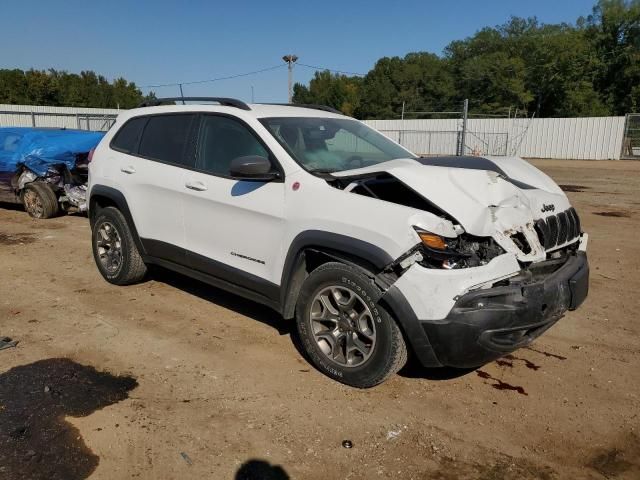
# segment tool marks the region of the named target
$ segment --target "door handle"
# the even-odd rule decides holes
[[[185,185],[186,188],[196,191],[205,191],[207,190],[207,186],[202,182],[198,181],[190,181],[192,182],[187,182]]]
[[[132,174],[136,172],[135,168],[132,166],[128,166],[124,167],[121,167],[121,172],[128,174]]]

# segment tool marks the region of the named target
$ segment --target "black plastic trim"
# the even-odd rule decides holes
[[[162,241],[152,239],[140,238],[146,252],[149,257],[158,258],[178,264],[186,266],[187,264],[187,257],[185,249]]]
[[[420,157],[416,160],[423,165],[467,169],[492,171],[505,177],[509,177],[500,167],[490,160],[482,157],[474,156],[445,156],[441,157]]]
[[[142,242],[147,252],[146,262],[157,264],[204,282],[262,303],[280,311],[280,287],[262,278],[231,266],[211,259],[177,246],[157,240],[143,238]]]
[[[530,343],[558,321],[569,310],[575,310],[584,301],[588,294],[589,270],[588,259],[583,251],[569,256],[561,267],[536,281],[524,282],[516,278],[508,285],[473,291],[459,297],[446,319],[434,321],[426,320],[419,322],[429,339],[438,359],[443,365],[465,368],[480,366]]]
[[[261,105],[287,106],[292,107],[304,108],[318,110],[327,112],[341,115],[347,117],[344,113],[334,108],[328,106],[316,104],[307,104],[285,103],[261,103]]]
[[[276,302],[254,291],[225,280],[194,269],[187,266],[156,257],[149,257],[146,261],[179,273],[217,288],[227,291],[231,293],[267,306],[280,313],[279,303]]]
[[[278,303],[280,296],[280,287],[272,282],[245,271],[187,250],[186,252],[187,264],[189,267],[206,274],[223,279],[230,283],[255,292],[269,299],[274,302]]]
[[[476,170],[491,171],[497,173],[506,180],[510,182],[518,188],[527,190],[537,188],[510,177],[496,164],[487,158],[475,156],[444,156],[442,157],[420,157],[416,160],[423,165]]]
[[[443,366],[438,359],[426,333],[416,315],[408,302],[404,296],[396,286],[392,285],[384,294],[379,301],[390,310],[395,319],[399,322],[406,339],[408,340],[413,352],[421,364],[425,367],[439,367]]]
[[[249,111],[252,109],[244,102],[237,99],[226,97],[167,97],[165,98],[159,98],[151,100],[148,100],[139,104],[139,108],[154,106],[159,106],[167,103],[168,102],[174,102],[173,105],[177,102],[184,102],[188,101],[193,102],[216,102],[221,105],[235,107],[244,110]]]
[[[292,278],[300,264],[299,261],[305,250],[311,248],[331,254],[342,254],[348,258],[360,259],[365,262],[374,270],[373,274],[377,273],[393,262],[393,258],[386,252],[377,246],[362,240],[330,232],[314,230],[308,230],[298,234],[290,244],[284,264],[281,281],[281,293],[280,302],[284,306],[283,310],[285,318],[292,312],[297,296],[288,294]]]

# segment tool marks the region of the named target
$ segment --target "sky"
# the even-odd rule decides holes
[[[94,1],[4,0],[2,10],[0,68],[41,69],[53,68],[73,72],[92,70],[111,80],[120,76],[136,83],[146,93],[151,89],[159,96],[178,96],[178,86],[152,87],[148,85],[196,81],[234,75],[282,65],[270,71],[238,78],[183,86],[185,96],[229,96],[255,102],[282,102],[287,100],[287,70],[281,56],[290,53],[296,54],[301,64],[324,67],[347,72],[366,73],[382,56],[403,56],[410,52],[425,51],[440,54],[449,42],[470,36],[483,27],[502,24],[512,16],[535,16],[544,23],[574,22],[579,17],[590,13],[596,0],[457,0],[453,1],[409,0],[280,1],[276,0],[252,1],[164,1]],[[294,69],[294,81],[308,83],[315,70],[298,64]]]

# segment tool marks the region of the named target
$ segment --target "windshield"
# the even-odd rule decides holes
[[[373,129],[355,120],[334,118],[322,118],[289,117],[285,118],[264,118],[260,121],[288,151],[298,163],[310,172],[328,173],[365,167],[400,158],[416,158],[413,154],[388,139]]]

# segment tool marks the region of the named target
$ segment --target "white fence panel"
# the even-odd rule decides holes
[[[505,119],[468,119],[465,154],[475,150],[501,155],[513,155],[536,158],[581,159],[620,159],[624,135],[625,117],[589,117],[583,118]],[[422,154],[455,154],[462,123],[460,119],[414,119],[408,120],[369,120],[365,122],[412,151]],[[104,109],[0,104],[0,126],[29,126],[85,129],[96,130],[107,130],[120,111],[116,109]]]
[[[41,127],[98,130],[107,130],[121,110],[72,107],[59,107],[27,105],[16,105],[0,104],[0,127],[12,126],[25,127],[30,127],[34,126]]]
[[[504,151],[502,154],[536,158],[579,159],[603,160],[608,159],[620,159],[624,134],[624,117],[588,117],[582,118],[508,119],[468,119],[465,152],[470,153],[474,150]],[[462,123],[459,119],[427,119],[423,120],[369,120],[365,122],[415,152],[425,154],[455,154],[457,137],[452,133],[461,131]]]

